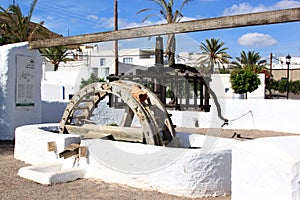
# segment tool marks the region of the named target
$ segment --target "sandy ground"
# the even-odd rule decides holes
[[[130,187],[123,185],[107,183],[99,180],[91,179],[82,179],[72,182],[48,186],[35,183],[17,176],[17,173],[20,168],[27,165],[24,163],[13,158],[14,144],[12,141],[0,141],[0,200],[12,200],[17,199],[21,200],[26,199],[34,199],[38,200],[43,199],[88,199],[128,199],[132,200],[134,199],[139,200],[150,199],[180,200],[189,199],[191,198],[179,197],[154,191],[149,191]],[[235,134],[234,138],[244,140],[261,137],[287,135],[291,135],[286,133],[280,133],[267,131],[245,130],[225,130],[221,131],[217,129],[209,131],[202,129],[176,129],[180,132],[190,132],[202,134],[217,135],[230,138]],[[199,200],[230,200],[230,196],[225,197],[205,198],[193,198]]]

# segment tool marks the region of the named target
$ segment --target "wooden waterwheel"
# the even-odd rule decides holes
[[[60,133],[78,134],[85,138],[91,138],[111,137],[116,140],[130,141],[162,146],[169,144],[171,142],[175,135],[174,127],[170,118],[163,105],[155,94],[142,85],[131,81],[116,81],[112,82],[100,82],[91,84],[85,87],[72,97],[63,114],[60,124]],[[115,95],[127,104],[128,107],[119,126],[108,126],[98,125],[90,119],[92,118],[94,110],[98,105],[107,95]],[[131,126],[134,115],[137,118],[141,126],[140,128],[132,127]]]

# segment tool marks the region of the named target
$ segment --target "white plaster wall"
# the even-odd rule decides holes
[[[77,92],[79,91],[81,82],[82,79],[86,80],[89,78],[91,69],[86,67],[82,67],[78,66],[80,67],[67,67],[60,69],[60,67],[58,71],[49,71],[45,72],[45,80],[42,81],[41,86],[42,96],[42,100],[49,101],[60,101],[69,100],[69,95],[73,95]]]
[[[232,90],[230,80],[230,74],[212,74],[211,76],[212,80],[210,83],[211,90],[213,90],[216,94],[218,98],[225,98],[232,99],[234,91]],[[258,74],[259,80],[260,78],[261,83],[257,89],[251,93],[247,93],[247,98],[250,99],[264,99],[265,95],[264,94],[265,82],[265,78],[264,74]]]
[[[237,99],[219,99],[220,104],[222,111],[222,116],[229,120],[229,124],[223,127],[226,129],[250,129],[267,130],[281,132],[287,132],[300,134],[300,130],[298,126],[299,122],[300,104],[300,100],[280,100],[264,99],[260,100],[256,99],[241,100]],[[168,111],[172,114],[171,118],[174,124],[180,127],[196,127],[197,121],[200,128],[220,128],[224,121],[218,117],[218,113],[213,101],[211,100],[212,107],[210,112],[196,112],[188,111],[184,112],[176,111]]]
[[[42,100],[46,100],[51,101],[49,100],[55,101],[59,101],[57,100],[63,101],[63,92],[62,85],[58,83],[48,83],[44,81],[42,81],[41,90],[41,96]]]
[[[38,50],[32,50],[28,49],[28,42],[24,42],[20,43],[5,45],[0,47],[0,84],[1,88],[0,95],[0,108],[1,112],[0,119],[0,139],[5,140],[13,140],[16,127],[26,124],[41,123],[41,90],[40,90],[42,70],[42,60]],[[35,102],[34,109],[16,109],[16,73],[17,71],[16,56],[20,56],[29,56],[35,58],[34,87],[34,104]]]
[[[36,164],[53,162],[58,160],[59,158],[58,154],[63,151],[65,147],[73,143],[80,144],[80,136],[76,135],[66,134],[60,134],[47,131],[40,129],[40,127],[48,128],[51,127],[57,127],[59,124],[46,124],[40,125],[29,125],[23,126],[16,128],[15,138],[15,142],[14,157],[19,160],[23,161],[30,164]],[[56,152],[48,152],[48,142],[55,142],[57,150]]]
[[[257,139],[252,141],[247,141],[235,146],[232,151],[232,200],[241,200],[239,199],[248,200],[263,200],[267,199],[278,200],[299,200],[300,198],[299,182],[300,178],[300,136],[288,136],[286,137],[278,137]]]
[[[155,190],[180,196],[196,197],[215,196],[229,195],[231,192],[231,146],[240,141],[224,140],[219,138],[207,137],[199,135],[187,135],[181,135],[192,144],[192,147],[203,147],[199,149],[167,148],[149,145],[138,144],[100,140],[82,140],[81,146],[87,146],[89,150],[89,155],[88,160],[80,159],[81,165],[86,165],[87,171],[86,177],[91,178],[99,178],[105,181],[124,184],[135,187],[146,189]]]
[[[99,178],[105,181],[126,184],[135,187],[159,191],[176,195],[196,197],[229,195],[231,192],[231,147],[241,142],[240,141],[192,134],[178,133],[178,140],[186,147],[194,147],[193,149],[183,148],[171,148],[140,144],[97,139],[80,141],[80,136],[52,133],[46,130],[57,128],[58,124],[43,124],[41,125],[29,125],[16,128],[15,154],[15,158],[30,164],[52,163],[59,160],[64,162],[63,167],[65,169],[72,167],[75,161],[73,157],[65,160],[59,159],[58,154],[63,151],[65,147],[72,143],[80,143],[88,148],[88,157],[79,159],[79,166],[86,169],[86,178]],[[57,146],[57,152],[48,152],[48,142],[55,142]]]

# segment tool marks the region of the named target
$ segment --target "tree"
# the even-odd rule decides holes
[[[45,56],[51,64],[54,64],[54,71],[57,71],[60,63],[63,62],[71,61],[74,59],[67,58],[68,52],[67,53],[68,49],[66,47],[62,46],[58,46],[56,47],[52,47],[41,49],[40,50],[43,56]]]
[[[34,9],[37,3],[37,0],[33,0],[29,12],[27,16],[24,16],[18,4],[11,5],[6,9],[0,7],[0,14],[5,20],[3,24],[1,24],[2,34],[1,38],[7,43],[12,43],[19,42],[28,41],[32,40],[34,34],[38,32],[40,28],[43,24],[43,21],[38,24],[34,24],[34,28],[31,28],[32,25],[31,20]]]
[[[257,73],[251,70],[246,68],[247,69],[236,69],[231,72],[230,78],[231,86],[235,93],[239,94],[243,94],[249,92],[251,93],[252,92],[258,88],[261,82],[259,78],[258,77]]]
[[[165,0],[149,0],[155,3],[160,7],[159,14],[166,20],[168,24],[175,23],[179,22],[181,20],[183,16],[181,12],[184,6],[193,0],[184,0],[182,3],[180,8],[175,10],[174,7],[174,0],[169,0],[168,2]],[[169,34],[168,37],[166,47],[166,54],[168,57],[168,62],[169,66],[171,66],[175,64],[175,60],[176,42],[175,34]],[[139,11],[138,14],[147,11],[154,10],[150,8],[146,8]],[[144,18],[143,22],[147,20],[148,18],[153,16],[157,16],[158,14],[150,14]]]
[[[240,57],[236,57],[236,61],[233,61],[232,64],[237,68],[248,68],[253,71],[257,73],[260,73],[264,68],[265,70],[264,66],[265,62],[261,62],[261,57],[258,52],[252,51],[248,51],[247,53],[244,51],[243,50],[240,54]]]
[[[210,73],[213,73],[215,65],[218,64],[223,66],[223,70],[225,71],[225,69],[224,64],[228,64],[231,56],[226,53],[227,47],[224,47],[225,43],[224,42],[220,42],[219,39],[212,38],[210,39],[206,39],[206,43],[201,42],[200,48],[201,52],[200,62],[203,63],[209,63]]]

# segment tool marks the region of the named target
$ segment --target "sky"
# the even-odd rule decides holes
[[[239,57],[242,51],[252,51],[259,52],[263,59],[268,59],[271,52],[276,57],[285,56],[289,54],[293,57],[300,56],[300,22],[288,23],[228,29],[196,32],[177,35],[177,52],[200,52],[199,45],[207,39],[216,38],[225,43],[223,46],[228,48],[227,52],[232,58]],[[44,21],[44,25],[52,31],[65,36],[70,36],[109,31],[114,30],[114,0],[63,0],[59,1],[39,0],[33,14],[32,21],[37,22]],[[254,0],[193,0],[183,7],[182,11],[183,17],[182,21],[210,18],[240,14],[283,9],[300,7],[300,0],[266,0],[262,1]],[[119,29],[129,28],[143,26],[166,23],[160,15],[156,15],[159,11],[159,7],[153,1],[147,0],[118,0]],[[155,43],[153,38],[140,38],[120,41],[119,48],[154,48]],[[0,0],[0,6],[6,8],[14,2],[20,6],[24,15],[28,14],[32,0]],[[100,44],[100,48],[113,48],[112,42],[105,42]],[[175,8],[179,9],[183,0],[175,0]],[[153,9],[139,14],[137,12],[145,8]],[[142,23],[143,19],[148,15],[152,15],[146,21]]]

